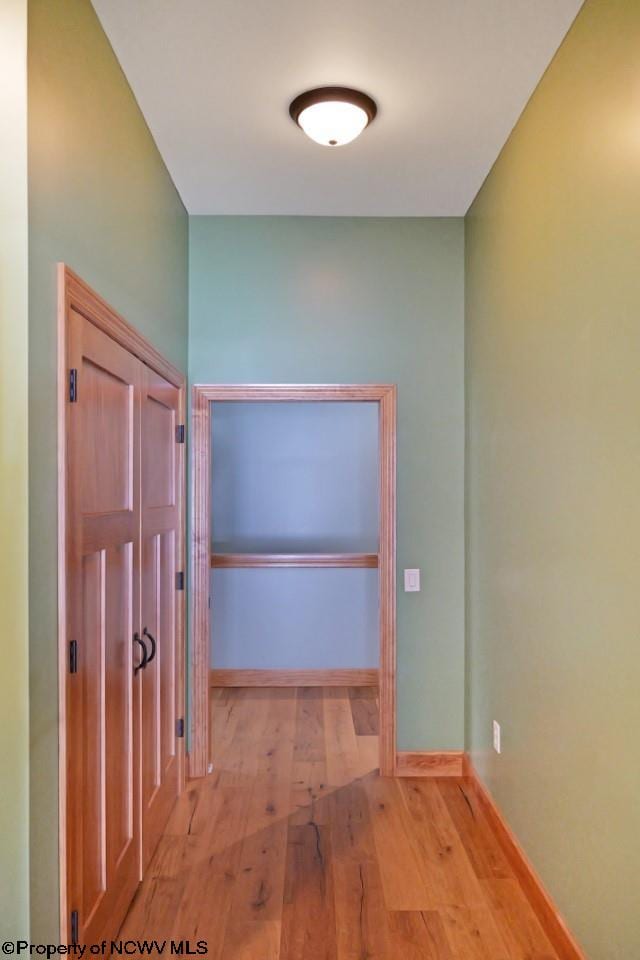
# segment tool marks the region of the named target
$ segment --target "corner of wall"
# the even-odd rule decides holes
[[[2,670],[0,674],[0,852],[0,928],[5,939],[29,938],[29,845],[28,822],[29,783],[28,596],[28,250],[27,137],[27,0],[5,0],[0,9],[0,221],[0,410],[0,605],[3,619],[0,635]]]

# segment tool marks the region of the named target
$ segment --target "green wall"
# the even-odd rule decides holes
[[[463,223],[461,219],[379,219],[259,217],[191,217],[190,222],[190,315],[189,372],[192,382],[397,382],[399,389],[398,452],[398,569],[420,566],[424,575],[421,594],[398,593],[398,737],[400,749],[462,749],[464,732],[464,546]]]
[[[466,268],[468,440],[468,674],[467,735],[474,762],[592,960],[628,960],[640,956],[640,772],[638,737],[640,726],[640,321],[640,4],[635,0],[587,0],[469,213],[466,225]],[[499,757],[490,748],[492,719],[502,723],[503,751]]]
[[[56,261],[65,261],[182,369],[186,369],[187,319],[187,216],[89,0],[29,0],[29,198],[30,402],[31,766],[31,882],[33,939],[57,941],[57,867],[56,500]]]
[[[28,223],[27,186],[27,0],[5,0],[0,7],[0,235],[0,608],[2,615],[0,638],[0,926],[4,939],[24,938],[29,931],[28,858],[28,513],[27,486],[28,462],[27,436],[28,344]]]

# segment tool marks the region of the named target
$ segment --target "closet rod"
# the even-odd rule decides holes
[[[276,567],[299,568],[378,568],[378,554],[363,553],[305,554],[268,554],[246,553],[213,553],[211,557],[211,568],[259,568]]]

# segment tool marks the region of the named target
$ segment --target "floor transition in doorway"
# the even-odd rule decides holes
[[[204,779],[191,782],[178,803],[121,931],[121,937],[206,940],[211,960],[558,960],[463,779],[381,779],[377,773],[377,708],[375,691],[368,689],[213,689],[211,697],[214,772]]]

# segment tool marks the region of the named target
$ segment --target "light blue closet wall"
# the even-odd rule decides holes
[[[214,404],[212,418],[212,548],[217,552],[299,553],[378,552],[378,405],[370,403],[233,403]],[[288,669],[372,667],[378,664],[378,571],[362,569],[225,569],[212,572],[212,666],[219,668]]]
[[[374,569],[221,569],[212,572],[212,665],[217,669],[317,669],[377,667],[379,662],[378,617],[378,574]]]

